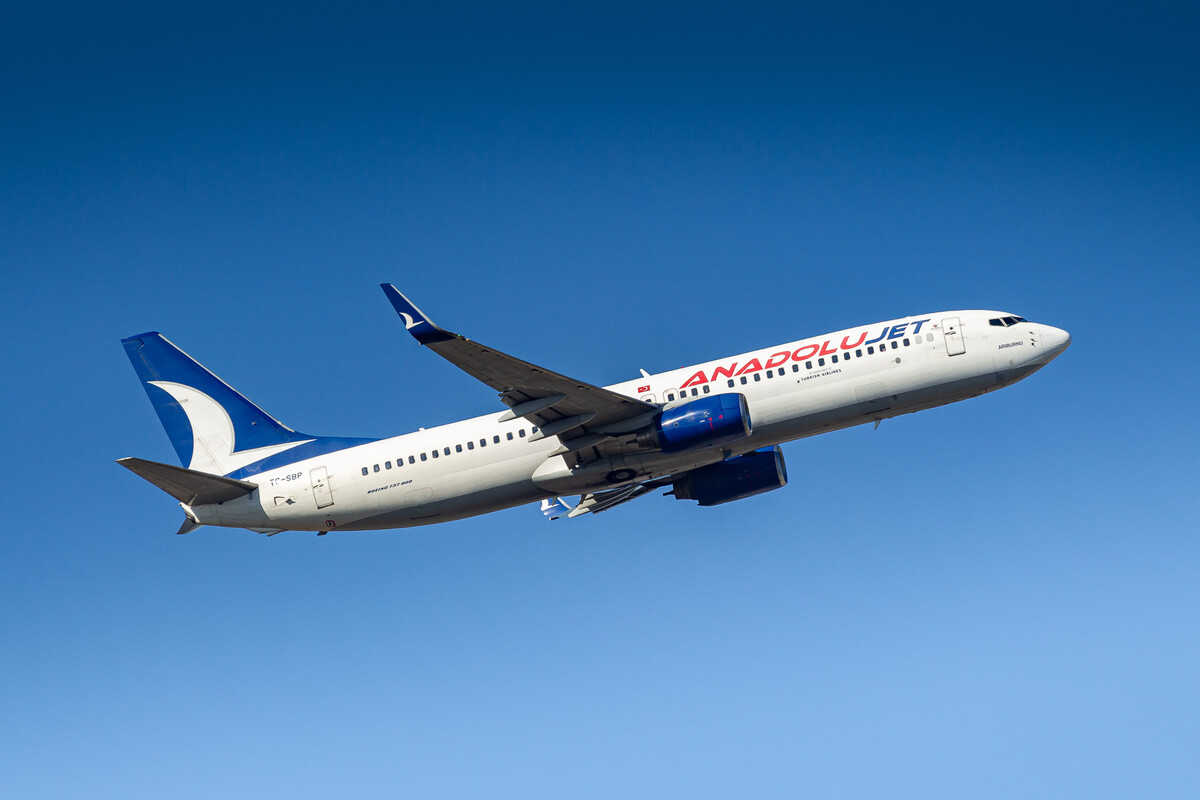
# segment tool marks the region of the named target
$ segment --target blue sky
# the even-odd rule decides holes
[[[107,8],[61,3],[1,12],[0,261],[6,269],[4,441],[9,466],[0,568],[0,794],[16,797],[665,797],[1195,796],[1200,789],[1200,586],[1197,582],[1194,311],[1200,295],[1200,62],[1195,4],[799,7],[694,5],[348,7],[144,3]],[[406,532],[265,537],[211,528],[178,538],[175,503],[112,462],[129,455],[171,462],[175,456],[119,346],[120,337],[157,328],[284,422],[315,434],[386,436],[496,409],[491,391],[410,342],[376,285],[393,280],[440,323],[539,364],[601,384],[893,316],[953,308],[999,308],[1070,330],[1074,346],[1049,368],[1010,389],[954,406],[784,446],[791,482],[784,490],[710,510],[656,495],[591,519],[546,523],[535,507]]]

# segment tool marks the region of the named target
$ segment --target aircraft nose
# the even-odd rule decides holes
[[[1061,329],[1046,325],[1040,325],[1041,337],[1045,359],[1048,362],[1059,355],[1068,348],[1071,343],[1071,337],[1069,333]]]

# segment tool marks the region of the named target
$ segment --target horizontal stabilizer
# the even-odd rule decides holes
[[[249,494],[258,488],[256,484],[137,458],[122,458],[117,462],[186,505],[201,505],[228,501]]]

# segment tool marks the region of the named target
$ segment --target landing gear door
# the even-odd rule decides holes
[[[324,508],[333,505],[333,500],[327,474],[327,470],[324,466],[312,469],[310,474],[315,502],[318,509]]]
[[[951,318],[946,318],[942,320],[943,335],[946,346],[948,356],[960,355],[965,353],[965,345],[960,328],[960,320],[956,317]]]

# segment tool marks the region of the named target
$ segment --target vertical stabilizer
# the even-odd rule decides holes
[[[214,474],[224,475],[315,438],[295,431],[275,419],[157,332],[149,332],[121,340],[126,352],[183,465],[189,469]]]

